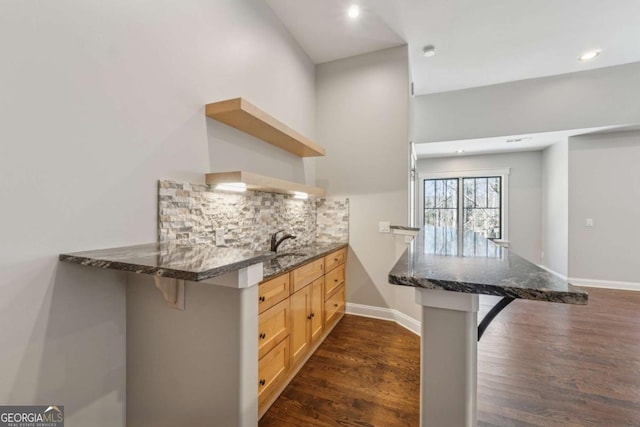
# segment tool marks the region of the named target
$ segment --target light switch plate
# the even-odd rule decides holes
[[[594,222],[592,218],[587,218],[586,221],[586,226],[588,227],[592,227],[594,226]]]
[[[390,231],[390,222],[379,222],[379,232],[382,233],[389,233]]]

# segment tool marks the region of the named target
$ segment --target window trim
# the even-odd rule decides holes
[[[505,168],[501,169],[490,169],[468,170],[437,172],[431,172],[419,171],[418,178],[419,185],[417,185],[418,201],[416,212],[420,228],[424,228],[424,180],[432,179],[463,178],[479,178],[500,176],[502,180],[502,192],[501,196],[502,218],[502,237],[498,241],[505,242],[509,242],[509,234],[508,230],[509,218],[508,210],[509,178],[511,168]]]

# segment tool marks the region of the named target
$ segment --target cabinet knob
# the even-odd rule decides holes
[[[313,317],[312,314],[310,314],[307,316],[307,320],[308,318],[309,320]]]
[[[264,302],[266,300],[265,296],[260,296],[259,299],[260,302]]]
[[[338,283],[336,282],[340,281],[336,278],[335,280],[334,278],[334,282]]]
[[[336,303],[335,302],[334,307],[338,307],[340,305]]]
[[[260,333],[259,338],[261,339],[265,339],[266,337],[266,333]]]
[[[334,261],[337,262],[339,261],[339,258],[334,258]]]
[[[266,380],[264,379],[260,379],[259,384],[260,386],[264,386],[266,384]]]

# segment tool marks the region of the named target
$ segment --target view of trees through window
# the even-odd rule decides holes
[[[462,218],[462,226],[464,231],[471,231],[480,233],[489,238],[501,238],[502,230],[501,224],[502,216],[501,208],[502,180],[500,176],[488,177],[430,179],[424,180],[424,224],[444,227],[459,228],[459,218]]]

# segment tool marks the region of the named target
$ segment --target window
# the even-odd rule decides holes
[[[458,217],[458,193],[459,179],[430,179],[424,181],[424,224],[434,225],[444,227],[457,227]]]
[[[462,179],[464,191],[463,195],[464,199],[463,213],[464,217],[464,231],[468,230],[481,233],[488,238],[496,238],[500,239],[502,234],[501,219],[501,196],[502,192],[501,177],[466,178]]]
[[[457,236],[457,246],[453,252],[477,256],[481,254],[492,257],[491,251],[487,246],[485,238],[496,239],[506,239],[506,212],[504,208],[506,197],[505,191],[507,178],[509,171],[480,171],[455,174],[438,174],[433,177],[422,177],[422,215],[423,225],[429,225],[444,229],[431,231],[437,233],[445,233],[438,241],[443,242],[451,240],[443,238],[451,231],[444,231],[445,228],[453,231]]]

